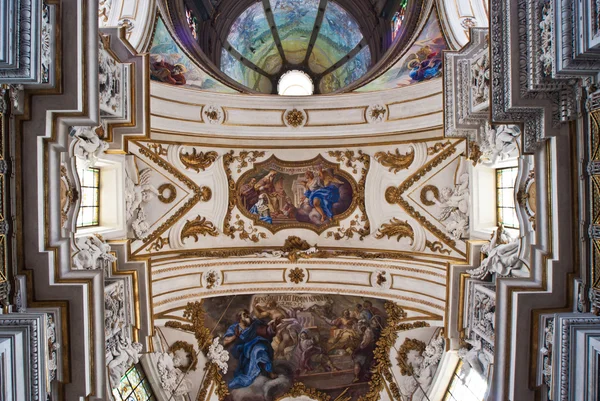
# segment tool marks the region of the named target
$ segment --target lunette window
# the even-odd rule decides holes
[[[99,226],[99,210],[100,206],[99,201],[100,197],[99,193],[100,187],[100,169],[88,167],[89,168],[77,167],[81,185],[81,200],[79,212],[77,219],[77,228]]]

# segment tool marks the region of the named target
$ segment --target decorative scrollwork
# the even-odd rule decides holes
[[[394,153],[389,152],[377,152],[374,156],[380,164],[381,163],[384,167],[388,167],[390,172],[396,173],[401,170],[408,169],[414,161],[415,154],[414,153],[414,147],[408,153],[404,154],[400,154],[398,147]]]
[[[154,251],[158,252],[158,251],[162,250],[163,247],[169,244],[169,237],[165,238],[159,237],[148,247],[148,251]]]
[[[168,203],[166,204],[173,202],[177,195],[176,187],[172,184],[170,183],[167,183],[160,185],[158,189],[158,194],[159,192],[158,199],[163,203]],[[168,191],[168,196],[165,196],[163,192]]]
[[[249,163],[254,163],[258,158],[266,156],[264,151],[241,151],[238,156],[234,156],[234,152],[232,149],[228,154],[224,156],[224,162],[227,167],[235,161],[239,162],[237,168],[237,172],[241,174],[242,168],[243,169],[249,165]]]
[[[392,218],[392,219],[389,223],[385,223],[380,227],[376,236],[377,239],[381,239],[387,236],[388,239],[392,237],[396,237],[398,242],[403,238],[409,238],[414,241],[414,232],[410,224],[406,221],[402,221],[396,218]]]
[[[279,398],[280,399],[292,398],[307,397],[313,400],[320,401],[330,401],[331,397],[325,393],[323,393],[315,389],[306,387],[306,385],[301,382],[295,382],[288,392]]]
[[[190,323],[185,323],[178,321],[168,321],[165,323],[165,327],[169,327],[193,333],[196,339],[199,349],[205,352],[207,351],[212,339],[210,330],[205,325],[205,311],[202,302],[196,302],[190,302],[187,304],[183,313],[183,318],[187,320]]]
[[[426,346],[425,342],[421,341],[417,339],[406,338],[398,351],[397,357],[398,365],[403,376],[412,375],[414,374],[412,364],[406,363],[408,360],[408,353],[411,351],[415,351],[421,355],[425,350]]]
[[[191,169],[197,172],[204,171],[218,158],[218,153],[214,151],[202,152],[203,151],[197,152],[194,147],[191,154],[187,152],[182,152],[178,155],[181,162],[187,169]]]
[[[440,193],[439,188],[438,188],[434,185],[425,185],[421,190],[420,195],[420,199],[423,205],[429,206],[433,206],[436,202],[427,198],[427,193],[432,193],[434,199],[440,202]]]
[[[436,143],[432,146],[427,148],[427,154],[431,156],[432,155],[434,155],[442,150],[446,147],[452,144],[449,140],[445,142],[438,142]]]
[[[235,234],[237,231],[240,240],[249,240],[255,243],[259,242],[261,239],[266,239],[266,233],[260,231],[251,224],[249,224],[247,230],[246,228],[245,221],[241,219],[239,215],[235,215],[237,220],[229,229],[229,234],[228,234],[231,238],[235,238]]]
[[[335,157],[337,162],[344,162],[345,166],[352,169],[353,173],[356,174],[358,170],[357,171],[357,166],[354,162],[362,160],[359,153],[359,157],[356,157],[354,151],[350,150],[341,151],[340,149],[335,151],[329,151],[328,153],[330,157]]]
[[[193,220],[188,220],[185,224],[182,230],[180,235],[182,241],[186,238],[193,237],[196,243],[198,240],[200,235],[204,236],[209,235],[215,237],[219,235],[218,231],[212,222],[209,221],[204,217],[199,216]]]
[[[442,254],[447,254],[448,256],[451,252],[450,250],[446,249],[443,248],[443,244],[441,242],[437,241],[432,242],[428,240],[427,240],[425,246],[433,252],[438,252]]]
[[[342,227],[338,227],[337,230],[327,232],[326,238],[330,238],[332,237],[336,240],[341,240],[345,238],[349,239],[354,238],[354,235],[358,235],[361,241],[370,234],[370,224],[364,215],[359,219],[359,215],[355,215],[354,219],[349,222],[350,226],[347,228]],[[363,227],[359,226],[361,221],[366,221]]]

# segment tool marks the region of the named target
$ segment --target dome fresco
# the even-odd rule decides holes
[[[435,78],[441,77],[442,73],[442,51],[448,49],[447,44],[442,34],[440,24],[437,15],[434,10],[431,14],[425,26],[414,43],[396,63],[388,70],[374,80],[355,90],[358,92],[367,92],[398,88],[426,81]]]
[[[328,93],[341,89],[365,74],[371,63],[371,52],[364,42],[359,24],[344,8],[332,1],[328,1],[320,26],[318,19],[319,0],[270,0],[269,5],[276,28],[275,32],[270,32],[269,19],[262,3],[255,3],[242,12],[231,25],[221,56],[220,67],[222,71],[241,84],[251,89],[266,93],[272,93],[272,84],[267,85],[266,81],[275,82],[284,73],[297,67],[315,77],[321,93]],[[285,59],[282,59],[274,34],[279,38]],[[247,63],[241,63],[244,58],[257,68],[249,68]],[[318,30],[315,41],[310,50],[311,39]],[[343,64],[336,66],[341,60]]]

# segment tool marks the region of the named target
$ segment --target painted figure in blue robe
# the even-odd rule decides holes
[[[411,68],[409,75],[413,80],[419,82],[434,78],[441,74],[442,65],[442,61],[437,52],[433,51],[427,46],[418,51],[420,58],[425,55],[424,60],[414,59],[409,64],[409,68]]]
[[[276,326],[279,322],[275,321],[268,324],[259,319],[253,319],[247,309],[243,309],[237,313],[236,317],[237,323],[232,324],[228,329],[224,335],[223,344],[230,347],[229,351],[232,356],[238,360],[238,366],[234,373],[234,378],[227,384],[230,390],[247,387],[251,385],[257,377],[263,373],[272,379],[278,377],[273,372],[273,349],[271,345],[272,340],[276,333]]]
[[[337,184],[343,184],[343,182],[336,178],[330,172],[320,169],[317,176],[311,171],[306,171],[303,184],[306,189],[304,193],[305,201],[312,207],[314,207],[321,216],[320,221],[324,222],[334,217],[333,208],[334,204],[340,200],[340,192]]]
[[[259,216],[259,220],[263,221],[269,224],[272,224],[272,219],[270,214],[269,201],[268,195],[265,192],[258,196],[258,200],[250,210],[250,213],[254,214]]]

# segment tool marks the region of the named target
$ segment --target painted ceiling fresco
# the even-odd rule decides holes
[[[305,59],[309,42],[317,15],[317,11],[319,0],[270,0],[270,4],[273,11],[274,19],[286,58],[290,63],[299,64]]]
[[[447,44],[442,34],[437,14],[434,9],[431,14],[428,21],[416,40],[413,44],[399,60],[387,71],[374,80],[355,90],[358,92],[366,92],[390,89],[407,86],[436,78],[441,77],[442,73],[442,51],[447,49]]]
[[[190,59],[178,45],[168,31],[162,19],[158,18],[155,29],[152,44],[149,52],[151,57],[150,63],[151,79],[168,84],[194,88],[209,91],[217,92],[234,93],[236,91],[219,82],[204,71]]]
[[[392,387],[399,398],[417,401],[424,400],[434,378],[444,350],[444,341],[438,328],[424,316],[409,318],[410,312],[394,302],[378,298],[320,293],[271,293],[241,294],[204,298],[171,312],[160,319],[166,325],[158,327],[160,343],[156,346],[172,350],[187,368],[187,387],[195,394],[215,393],[220,401],[263,401],[283,399],[288,397],[317,400],[376,401]]]
[[[372,146],[360,148],[321,150],[317,149],[272,151],[257,149],[239,150],[213,149],[196,145],[143,142],[131,143],[129,149],[135,156],[138,171],[149,170],[150,184],[161,194],[160,188],[172,188],[170,199],[158,199],[149,192],[136,221],[135,240],[130,244],[133,255],[181,252],[212,253],[217,249],[238,248],[236,256],[253,255],[260,249],[272,249],[276,257],[300,258],[308,255],[329,258],[337,255],[336,251],[325,251],[325,247],[395,251],[435,255],[442,258],[463,259],[466,253],[465,235],[468,231],[468,204],[464,200],[468,195],[468,177],[462,157],[465,147],[464,142],[438,139],[424,141],[408,141],[392,146]],[[293,236],[300,237],[289,249],[282,251]],[[314,248],[315,243],[324,249]]]
[[[319,0],[271,0],[270,6],[286,60],[282,59],[277,49],[275,40],[269,28],[268,20],[262,3],[255,3],[243,12],[232,24],[227,39],[228,44],[243,57],[258,67],[259,72],[271,76],[276,76],[282,72],[281,67],[284,61],[290,65],[306,63],[309,69],[316,74],[321,74],[342,59],[358,45],[363,38],[359,25],[351,15],[333,1],[328,1],[316,41],[310,54],[307,54],[311,36],[315,27]],[[371,63],[370,49],[366,46],[349,62],[344,63],[335,71],[327,76],[326,83],[319,85],[323,93],[328,93],[345,86],[365,74]],[[261,75],[249,68],[241,65],[225,48],[221,58],[221,70],[241,84],[264,93],[271,93],[272,88],[261,81]]]

